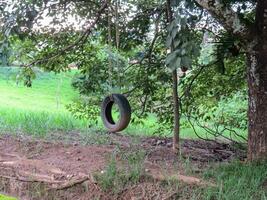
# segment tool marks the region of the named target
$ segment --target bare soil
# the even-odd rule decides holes
[[[20,137],[4,136],[0,136],[0,191],[26,200],[37,199],[67,199],[85,199],[161,199],[176,199],[178,194],[178,189],[166,187],[162,182],[168,180],[170,177],[182,181],[186,187],[193,187],[212,186],[214,183],[208,183],[198,177],[198,173],[200,173],[212,163],[227,162],[233,159],[245,159],[244,151],[234,148],[232,144],[195,140],[183,140],[181,144],[181,155],[174,154],[171,150],[172,143],[170,138],[158,138],[154,137],[144,138],[135,138],[119,134],[109,134],[108,139],[106,144],[98,145],[81,145],[79,133],[74,133],[73,138],[67,141],[58,139],[50,141],[21,136]],[[111,191],[104,191],[100,186],[95,178],[95,174],[104,172],[111,156],[119,148],[123,151],[145,151],[145,157],[143,161],[144,173],[139,182],[135,184],[129,185],[116,194]],[[190,166],[191,174],[188,175],[186,163],[190,160]],[[119,153],[116,159],[123,166]],[[182,199],[187,199],[185,195]]]

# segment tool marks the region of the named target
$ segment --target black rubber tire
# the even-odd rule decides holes
[[[129,103],[125,96],[124,96],[121,94],[113,94],[111,95],[106,97],[103,101],[101,107],[101,116],[104,126],[111,132],[118,132],[123,130],[129,125],[131,118],[131,108]],[[112,117],[112,108],[113,104],[117,104],[119,108],[120,116],[120,117],[117,123],[115,123]]]

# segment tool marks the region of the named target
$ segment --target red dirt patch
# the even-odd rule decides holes
[[[113,139],[112,144],[104,145],[99,145],[81,146],[77,142],[73,143],[65,144],[61,142],[54,143],[50,142],[23,138],[18,139],[8,136],[0,137],[0,191],[20,197],[20,199],[120,199],[160,199],[164,199],[174,195],[173,191],[165,190],[158,183],[166,177],[173,177],[189,184],[203,185],[203,181],[196,177],[186,176],[177,172],[184,172],[182,160],[178,166],[179,156],[171,152],[171,139],[149,138],[141,138],[139,143],[133,144],[131,138],[117,134],[109,136]],[[153,177],[153,181],[143,181],[136,185],[129,187],[116,196],[116,197],[103,192],[94,179],[93,174],[102,170],[106,167],[109,157],[115,149],[115,143],[126,151],[134,149],[142,149],[146,152],[145,155],[144,166],[146,173]],[[227,161],[237,157],[242,159],[243,153],[235,150],[228,144],[223,144],[200,141],[185,140],[182,144],[182,157],[191,159],[196,169],[203,168],[206,162],[217,161]]]

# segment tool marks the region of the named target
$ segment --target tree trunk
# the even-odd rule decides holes
[[[256,49],[247,55],[248,63],[248,77],[249,97],[249,101],[248,120],[249,118],[248,129],[249,134],[248,137],[248,158],[250,161],[255,160],[262,160],[267,159],[267,44],[262,46],[262,45],[258,45]]]
[[[252,42],[248,46],[247,56],[248,64],[248,80],[249,94],[248,127],[248,160],[252,161],[259,160],[263,160],[267,159],[267,1],[258,1],[257,5],[256,14],[256,21],[253,30],[252,34],[254,38]]]
[[[175,153],[179,153],[179,142],[180,124],[179,105],[178,86],[178,82],[177,71],[175,68],[172,73],[172,77],[173,83],[172,81],[173,97],[174,121],[173,140],[173,150]],[[171,7],[171,2],[172,1],[168,0],[166,2],[167,15],[167,19],[168,23],[171,23],[173,19],[173,15]],[[175,51],[172,43],[171,52]]]
[[[173,150],[175,153],[179,153],[179,141],[180,123],[179,106],[178,86],[177,70],[175,70],[172,72],[173,80],[173,93],[174,111],[174,125],[173,142]]]
[[[249,131],[248,140],[248,158],[250,161],[255,160],[262,160],[267,159],[267,49],[265,44],[265,50],[260,50],[259,54],[255,54],[256,52],[248,54],[248,75],[249,97],[249,105],[248,116],[249,122],[248,133]]]

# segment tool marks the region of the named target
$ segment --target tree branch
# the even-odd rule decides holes
[[[61,55],[62,55],[76,47],[82,44],[88,37],[92,32],[96,24],[97,24],[108,5],[108,0],[106,0],[101,7],[97,12],[95,19],[90,25],[75,42],[56,52],[53,52],[49,55],[47,57],[36,60],[23,67],[31,67],[31,66],[45,63],[52,59],[54,59]]]
[[[202,72],[204,68],[209,67],[218,63],[218,60],[215,61],[206,65],[202,65],[198,66],[201,68],[199,70],[194,76],[186,88],[183,93],[180,97],[180,99],[184,97],[184,96],[188,94],[191,89],[194,82]]]
[[[228,31],[234,35],[237,36],[241,37],[241,39],[245,40],[249,39],[250,35],[250,26],[247,24],[251,24],[250,23],[240,16],[228,6],[224,4],[222,0],[195,0],[195,1],[198,5],[204,9],[206,9],[219,23]]]

